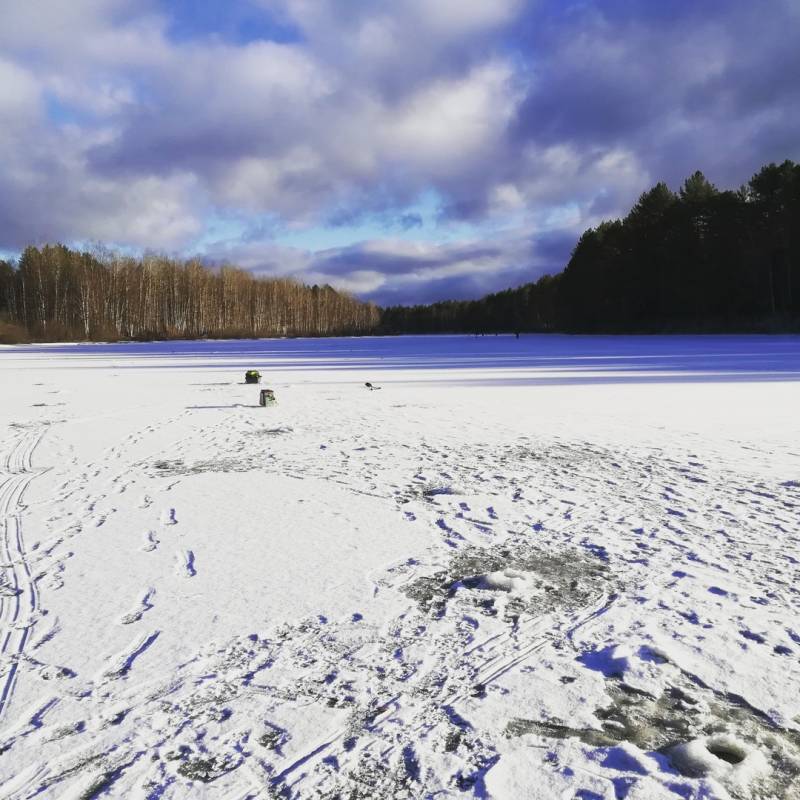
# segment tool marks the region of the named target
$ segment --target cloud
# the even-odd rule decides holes
[[[551,14],[544,25],[530,27],[524,44],[539,52],[539,69],[518,109],[512,128],[516,142],[540,150],[555,146],[569,146],[589,157],[624,148],[656,179],[676,183],[696,168],[707,170],[719,183],[736,185],[767,161],[798,157],[798,147],[774,147],[771,131],[776,127],[795,136],[800,130],[797,81],[790,78],[800,70],[800,57],[796,45],[800,31],[799,7],[790,0],[778,0],[766,14],[762,7],[740,0],[698,4],[682,1],[670,4],[609,2],[585,4],[568,14]]]
[[[235,260],[252,269],[328,281],[383,301],[404,302],[493,291],[561,268],[582,228],[625,212],[639,194],[659,179],[675,184],[700,167],[720,186],[735,186],[769,160],[800,159],[800,11],[795,0],[775,0],[768,10],[742,0],[655,4],[639,0],[438,0],[232,0],[228,5],[152,0],[0,1],[0,249],[13,250],[30,242],[103,240],[110,244]],[[347,246],[301,247],[298,240],[321,241],[334,229]],[[216,234],[219,219],[234,221],[228,234]]]
[[[513,230],[491,238],[445,244],[425,244],[388,240],[365,243],[315,254],[308,268],[334,282],[342,278],[349,280],[369,275],[369,282],[353,290],[382,305],[409,304],[442,300],[475,298],[496,290],[520,285],[559,271],[567,259],[575,241],[574,233],[551,233],[536,235],[524,230]]]
[[[475,297],[500,289],[532,281],[545,274],[553,274],[561,269],[575,243],[576,231],[556,231],[538,234],[525,229],[502,231],[492,237],[446,243],[418,242],[388,238],[359,242],[352,245],[311,252],[266,241],[243,243],[239,240],[221,241],[210,245],[203,256],[212,264],[236,263],[260,275],[297,277],[311,283],[335,285],[383,305],[406,304]]]
[[[408,203],[432,183],[455,192],[467,174],[489,170],[513,109],[508,66],[493,60],[457,77],[436,79],[393,104],[344,84],[338,76],[328,74],[298,46],[261,42],[239,47],[223,45],[183,48],[168,79],[147,90],[158,102],[125,108],[116,122],[115,136],[86,152],[91,171],[121,180],[136,174],[162,175],[189,172],[199,177],[219,205],[246,211],[279,214],[290,223],[318,224],[330,217],[331,207],[359,213]]]

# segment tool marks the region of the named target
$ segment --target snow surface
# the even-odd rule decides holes
[[[800,340],[796,337],[408,337],[402,338],[0,347],[0,798],[255,798],[284,797],[409,798],[799,798],[800,762]],[[257,406],[261,387],[276,389],[277,406]],[[262,387],[242,383],[247,367],[263,372]]]

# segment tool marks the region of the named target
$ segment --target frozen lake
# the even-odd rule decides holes
[[[673,798],[798,798],[800,753],[800,337],[636,337],[490,336],[44,345],[0,348],[0,798],[386,798],[469,797],[604,800]],[[279,403],[262,409],[243,371],[260,369]]]
[[[177,365],[185,361],[196,368],[201,363],[211,366],[222,362],[244,366],[263,359],[283,370],[298,369],[370,369],[373,373],[410,369],[432,372],[447,370],[479,370],[485,373],[472,379],[487,382],[504,379],[496,372],[521,371],[516,380],[526,383],[603,382],[714,380],[800,380],[800,336],[593,336],[525,335],[518,338],[503,336],[418,336],[316,339],[180,341],[147,343],[39,345],[15,348],[16,352],[48,356],[69,355],[120,360],[121,366],[131,359],[169,358]],[[424,375],[427,380],[449,379],[452,375]]]

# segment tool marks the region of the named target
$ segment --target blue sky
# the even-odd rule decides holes
[[[800,3],[796,1],[690,0],[559,0],[197,0],[0,0],[0,252],[12,255],[27,244],[55,241],[84,245],[96,242],[128,252],[148,250],[238,264],[259,274],[291,275],[310,282],[326,281],[383,304],[478,296],[562,269],[581,230],[626,212],[640,193],[661,179],[676,187],[697,168],[723,187],[737,187],[765,162],[800,158]]]

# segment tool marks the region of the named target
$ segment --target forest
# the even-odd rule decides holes
[[[576,332],[584,333],[763,332],[800,330],[800,165],[787,161],[765,166],[737,191],[717,189],[700,171],[687,178],[676,194],[663,182],[643,193],[625,218],[605,222],[582,233],[563,272],[473,301],[445,301],[426,305],[379,308],[326,286],[306,286],[288,278],[260,278],[235,267],[211,268],[196,260],[181,261],[155,256],[138,259],[107,253],[76,252],[60,244],[26,248],[16,263],[0,262],[0,342],[175,338],[308,336],[421,333]]]
[[[288,278],[259,278],[244,270],[231,267],[212,269],[195,260],[183,262],[156,256],[141,259],[76,251],[61,245],[26,248],[16,264],[0,262],[0,340],[8,343],[34,341],[222,338],[348,335],[373,332],[379,321],[379,308],[326,286],[306,286]]]
[[[719,190],[698,171],[688,178],[676,194],[662,182],[642,194],[625,219],[604,222],[581,235],[563,272],[473,301],[449,301],[426,305],[383,309],[381,326],[384,332],[411,333],[463,332],[468,333],[509,332],[661,333],[681,332],[800,331],[800,165],[789,161],[765,166],[737,191]]]

